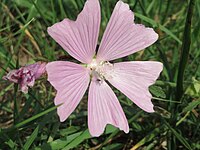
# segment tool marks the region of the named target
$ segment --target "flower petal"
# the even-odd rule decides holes
[[[103,132],[106,125],[107,124],[111,124],[123,130],[127,133],[129,132],[129,129],[127,120],[120,104],[116,96],[112,90],[105,81],[101,81],[93,80],[90,85],[89,91],[88,106],[88,124],[89,130],[92,136],[100,136]]]
[[[36,79],[37,79],[46,71],[45,69],[46,63],[39,62],[37,63],[31,64],[20,68],[16,70],[11,70],[7,75],[3,77],[3,79],[8,80],[12,82],[17,83],[20,85],[20,90],[24,93],[28,93],[28,89],[29,87],[33,87],[34,84]]]
[[[48,32],[53,39],[58,43],[72,56],[76,59],[84,63],[88,63],[89,64],[92,60],[92,59],[95,54],[96,47],[98,38],[99,29],[101,16],[100,15],[100,8],[99,1],[97,0],[87,0],[84,7],[82,11],[78,16],[76,21],[72,21],[68,19],[64,19],[63,21],[59,22],[48,28]]]
[[[88,86],[90,77],[89,76],[89,71],[81,65],[70,62],[64,61],[55,61],[57,62],[52,62],[47,64],[46,68],[48,76],[48,80],[54,87],[57,91],[56,97],[55,97],[54,101],[55,105],[56,105],[63,104],[57,108],[57,112],[60,118],[61,122],[65,121],[77,106],[82,98]]]
[[[148,87],[153,84],[158,77],[163,68],[163,67],[162,63],[158,62],[148,61],[135,61],[131,62],[127,62],[115,63],[114,66],[113,72],[109,73],[112,74],[112,78],[107,79],[112,85],[118,89],[123,93],[131,100],[142,109],[148,112],[154,112],[153,107],[153,105],[151,101],[152,96],[149,91]]]
[[[44,62],[37,62],[37,63],[25,66],[27,69],[31,70],[34,74],[35,79],[37,79],[42,75],[45,73],[46,69],[46,63]]]
[[[28,92],[28,86],[26,85],[20,85],[20,90],[25,94],[29,93]]]
[[[19,77],[18,73],[19,71],[15,69],[16,70],[12,70],[5,76],[3,76],[4,81],[5,80],[8,80],[12,82],[17,83],[19,82]]]
[[[98,51],[97,58],[98,61],[106,61],[113,60],[119,58],[124,57],[131,54],[143,49],[149,46],[155,42],[158,38],[158,35],[154,31],[152,28],[147,28],[142,25],[138,24],[134,24],[133,19],[134,21],[134,15],[132,11],[129,8],[128,4],[126,4],[121,1],[119,1],[116,5],[113,12],[109,22],[105,31]]]

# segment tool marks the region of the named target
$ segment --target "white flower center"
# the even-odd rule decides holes
[[[112,78],[113,66],[114,65],[108,62],[109,61],[103,62],[103,61],[99,63],[95,60],[97,59],[93,59],[91,63],[86,66],[91,70],[91,74],[92,78],[100,81],[107,79]]]

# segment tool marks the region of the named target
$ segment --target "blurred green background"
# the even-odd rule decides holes
[[[36,82],[35,86],[29,90],[29,94],[24,94],[18,90],[18,86],[2,79],[10,70],[39,61],[43,61],[48,62],[56,60],[73,60],[47,33],[47,28],[57,22],[65,18],[75,19],[83,7],[85,0],[0,0],[0,90],[0,149],[4,150],[9,149],[34,149],[38,150],[77,149],[105,149],[103,150],[133,149],[145,150],[166,149],[172,150],[179,149],[200,149],[200,105],[200,40],[200,0],[188,0],[124,0],[135,14],[135,22],[144,24],[146,26],[154,28],[159,35],[159,40],[154,44],[145,50],[121,59],[122,60],[155,60],[164,63],[164,69],[160,77],[156,83],[149,88],[153,96],[152,102],[154,103],[156,112],[151,114],[144,112],[118,91],[114,90],[118,97],[129,122],[130,132],[126,134],[112,126],[108,125],[104,134],[98,138],[92,138],[88,132],[87,123],[87,93],[76,110],[72,114],[64,123],[60,123],[53,102],[55,95],[55,91],[47,81],[45,76]],[[117,0],[100,0],[102,20],[101,25],[99,42]]]

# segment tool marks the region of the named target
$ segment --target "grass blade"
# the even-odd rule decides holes
[[[136,13],[134,13],[136,17],[137,17],[144,21],[149,23],[154,26],[157,27],[168,35],[170,36],[180,44],[182,43],[179,38],[168,29],[162,25],[147,17],[143,15]]]
[[[181,54],[179,66],[178,71],[177,85],[176,90],[176,99],[179,100],[180,100],[183,94],[183,86],[184,74],[185,70],[188,60],[189,53],[190,49],[191,39],[191,25],[193,13],[193,9],[195,4],[195,0],[190,0],[189,7],[187,14],[187,18],[186,19],[184,33],[182,43]]]
[[[26,124],[44,115],[56,109],[58,109],[56,108],[60,106],[55,106],[53,107],[48,109],[40,113],[39,113],[36,115],[21,122],[15,125],[14,127],[17,128],[21,127]]]
[[[166,125],[172,132],[175,136],[187,149],[192,150],[191,146],[190,145],[185,139],[183,136],[178,133],[175,129],[171,127],[169,123],[164,119],[163,118],[165,125],[166,123]]]
[[[32,143],[33,143],[37,136],[39,131],[39,125],[38,125],[33,132],[25,144],[23,148],[25,149],[23,150],[29,150],[30,147]]]
[[[162,125],[160,128],[155,128],[151,133],[146,136],[131,148],[131,150],[135,150],[139,148],[141,146],[148,142],[149,142],[155,138],[161,131],[163,127]]]

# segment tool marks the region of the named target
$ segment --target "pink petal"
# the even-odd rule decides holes
[[[46,63],[39,62],[37,63],[31,64],[20,68],[16,70],[11,70],[7,75],[3,77],[3,79],[8,80],[12,82],[17,83],[20,85],[20,88],[23,93],[28,93],[28,87],[33,87],[34,84],[36,79],[38,79],[41,75],[45,73],[45,69]]]
[[[26,94],[28,93],[28,86],[26,85],[21,85],[20,88],[23,93]]]
[[[113,12],[109,22],[105,31],[98,51],[97,58],[98,61],[106,61],[113,60],[119,58],[124,57],[131,54],[143,49],[149,46],[155,42],[158,38],[158,35],[154,31],[152,28],[146,28],[142,25],[138,24],[134,24],[134,15],[132,11],[129,8],[128,4],[126,4],[121,1],[119,1],[116,5]]]
[[[60,118],[61,122],[65,121],[77,106],[82,98],[88,86],[90,77],[89,75],[89,71],[84,67],[78,64],[72,63],[73,62],[61,61],[55,61],[57,62],[52,62],[47,64],[46,68],[48,76],[48,80],[54,87],[57,91],[57,92],[56,96],[54,100],[55,105],[63,104],[57,108],[57,112]]]
[[[120,104],[116,96],[112,90],[105,81],[101,81],[93,80],[90,85],[89,91],[88,106],[88,125],[90,133],[93,136],[100,136],[103,132],[106,125],[107,124],[111,124],[123,130],[127,133],[129,132],[129,129],[127,120]]]
[[[68,19],[64,19],[63,21],[59,22],[48,28],[48,32],[53,39],[58,43],[72,56],[76,59],[84,63],[89,63],[91,62],[94,55],[95,55],[95,51],[97,43],[99,30],[101,16],[100,15],[100,8],[99,1],[97,0],[87,0],[85,4],[84,8],[80,14],[78,16],[76,21],[72,21]]]
[[[131,100],[142,109],[148,112],[154,112],[153,107],[153,105],[151,101],[152,96],[149,91],[148,88],[151,84],[152,85],[159,76],[160,72],[162,71],[163,67],[162,63],[158,62],[148,61],[135,61],[131,62],[126,62],[118,63],[114,64],[114,69],[112,73],[112,77],[107,80],[115,87],[123,93]]]
[[[25,66],[27,69],[31,70],[34,74],[35,79],[37,79],[46,72],[46,63],[44,62],[37,62],[37,63]]]
[[[4,81],[5,80],[8,80],[15,83],[18,83],[19,77],[18,72],[20,71],[16,70],[12,70],[5,76],[3,76]]]

